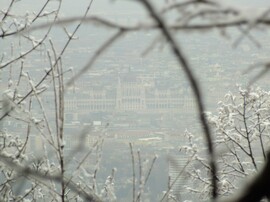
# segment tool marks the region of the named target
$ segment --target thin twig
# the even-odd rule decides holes
[[[195,157],[195,152],[190,158],[182,169],[183,170],[179,171],[178,175],[176,177],[173,182],[168,184],[168,189],[164,195],[163,196],[161,200],[159,201],[163,202],[166,198],[173,187],[174,185],[180,177],[181,176],[182,176],[186,169],[188,165],[192,162],[194,155]]]
[[[0,161],[1,161],[11,168],[12,168],[22,175],[28,177],[33,177],[38,179],[47,180],[52,180],[59,183],[62,183],[63,180],[66,184],[67,183],[66,179],[62,179],[61,175],[54,175],[42,174],[41,172],[31,169],[30,168],[26,166],[22,166],[17,164],[12,161],[7,157],[3,155],[0,155]],[[69,183],[69,188],[76,193],[81,195],[86,201],[93,202],[101,202],[101,201],[98,196],[93,193],[87,193],[80,189],[73,183]]]
[[[132,166],[132,181],[133,185],[132,189],[133,187],[132,191],[133,189],[132,193],[133,193],[132,201],[135,202],[135,198],[136,200],[135,195],[136,189],[135,182],[136,178],[135,173],[135,163],[133,149],[132,143],[129,143],[130,150],[131,154]]]

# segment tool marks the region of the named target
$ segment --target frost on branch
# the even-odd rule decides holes
[[[117,201],[116,198],[114,187],[114,178],[116,170],[115,168],[111,170],[113,171],[112,172],[110,176],[108,176],[105,182],[103,189],[101,191],[101,197],[104,201],[108,202],[112,202]]]
[[[219,106],[216,114],[208,112],[206,114],[209,124],[210,124],[215,135],[215,146],[218,152],[217,160],[219,169],[217,182],[219,187],[218,191],[220,196],[226,196],[230,195],[242,185],[244,178],[251,175],[255,174],[265,161],[266,159],[266,151],[269,147],[270,133],[269,129],[270,117],[270,93],[259,88],[243,89],[239,87],[237,95],[230,92],[225,95],[224,101],[219,102]],[[203,156],[201,147],[196,147],[199,151],[195,150],[194,147],[195,143],[192,135],[186,132],[186,136],[188,139],[188,145],[182,146],[180,151],[184,151],[188,156],[196,152],[196,157],[193,163],[193,169],[188,169],[187,171],[193,180],[192,184],[196,184],[196,187],[188,186],[187,187],[189,191],[195,190],[201,199],[207,200],[209,198],[210,174],[210,168],[207,159]]]

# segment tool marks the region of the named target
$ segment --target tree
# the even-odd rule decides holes
[[[258,88],[254,89],[252,88],[245,90],[240,87],[236,95],[230,92],[225,97],[225,101],[219,103],[219,107],[216,116],[211,113],[207,113],[208,121],[212,127],[215,138],[214,144],[218,153],[217,159],[216,160],[219,168],[217,178],[219,186],[218,194],[222,196],[229,196],[237,190],[243,181],[243,179],[255,174],[267,159],[266,155],[267,151],[266,149],[269,142],[269,92]],[[209,178],[210,168],[205,157],[196,145],[196,141],[193,135],[187,132],[187,136],[189,139],[189,145],[181,147],[181,150],[193,155],[194,162],[192,170],[188,169],[188,173],[195,181],[195,185],[201,184],[201,189],[199,186],[193,187],[186,187],[191,191],[199,194],[203,198],[209,198],[209,187],[210,183]]]
[[[216,155],[212,134],[205,113],[205,107],[203,93],[191,67],[189,57],[186,57],[177,38],[177,33],[183,31],[198,32],[202,35],[205,30],[218,29],[222,36],[226,36],[226,29],[233,27],[242,35],[232,44],[238,46],[244,38],[260,47],[259,43],[251,34],[251,30],[267,30],[269,22],[268,11],[260,11],[258,15],[246,15],[242,7],[228,7],[219,2],[206,0],[200,1],[177,1],[167,2],[156,8],[147,0],[137,2],[144,7],[149,19],[130,24],[122,24],[106,18],[89,14],[93,0],[89,1],[82,16],[63,18],[61,11],[64,1],[45,1],[33,11],[25,12],[20,9],[24,2],[12,1],[3,3],[3,9],[0,14],[1,42],[7,46],[1,56],[0,65],[1,72],[5,86],[1,87],[3,91],[1,122],[6,127],[10,122],[11,125],[25,123],[25,134],[18,137],[1,128],[1,137],[2,141],[1,154],[3,181],[1,186],[3,193],[3,200],[23,200],[46,196],[54,200],[79,200],[79,196],[90,201],[100,201],[96,181],[96,174],[99,169],[103,141],[100,137],[93,144],[91,149],[83,148],[83,143],[90,129],[86,128],[78,135],[80,140],[75,150],[81,159],[77,163],[73,173],[68,173],[68,162],[72,161],[73,153],[68,153],[66,147],[65,119],[64,115],[66,91],[85,73],[89,70],[105,51],[112,47],[116,41],[120,41],[124,35],[137,31],[159,31],[158,37],[154,38],[145,52],[145,54],[154,49],[157,44],[166,43],[169,49],[188,80],[193,91],[198,111],[199,121],[202,125],[204,141],[210,173],[209,191],[213,200],[217,200],[219,189],[219,184]],[[112,32],[111,36],[93,51],[86,65],[72,75],[73,70],[65,61],[65,56],[82,25],[87,23],[104,27]],[[254,159],[250,138],[256,133],[263,134],[265,125],[260,113],[256,119],[259,124],[250,132],[246,122],[242,123],[245,131],[239,131],[239,135],[246,140],[247,145],[241,145],[240,150],[231,150],[236,153],[231,158],[237,158],[238,152],[244,152],[256,170],[258,165]],[[38,136],[42,153],[41,157],[34,156],[28,146],[33,134]],[[31,74],[34,70],[26,68],[29,63],[38,53],[44,57],[44,62],[36,60],[35,66],[42,67],[43,71],[37,75]],[[83,163],[91,156],[96,159],[94,169],[90,172],[84,172]],[[82,172],[91,179],[91,184],[81,184],[74,179],[78,172]],[[225,147],[238,146],[236,137],[228,135]],[[268,70],[268,62],[260,64],[264,69],[255,77],[255,81]],[[62,33],[60,39],[49,39],[53,31]],[[260,144],[264,158],[268,157],[262,140]],[[53,99],[50,104],[46,105],[46,99],[52,91]],[[54,111],[54,117],[48,117],[47,109]],[[18,185],[18,178],[23,176],[22,184],[27,188]],[[246,173],[249,165],[244,165],[241,161],[242,168]],[[264,191],[259,198],[268,194]],[[14,39],[10,46],[6,43]],[[259,141],[265,137],[259,135]]]
[[[1,200],[6,201],[11,200],[15,201],[40,200],[54,200],[61,201],[85,199],[91,201],[101,201],[94,192],[95,184],[94,179],[92,185],[81,185],[79,181],[75,183],[73,179],[82,168],[85,161],[91,155],[93,150],[97,151],[95,172],[97,172],[100,155],[99,154],[102,143],[101,139],[96,141],[91,149],[78,157],[80,160],[72,174],[66,175],[68,171],[68,163],[74,156],[64,154],[65,141],[64,136],[64,74],[70,72],[70,70],[63,70],[62,58],[64,53],[72,40],[74,35],[82,24],[78,23],[74,30],[70,35],[65,28],[67,38],[61,51],[57,52],[53,40],[48,37],[56,20],[58,19],[62,4],[61,0],[56,6],[51,7],[51,2],[47,1],[42,5],[31,13],[26,12],[21,15],[21,10],[17,7],[19,3],[15,1],[11,1],[1,13],[1,37],[4,39],[14,36],[18,36],[18,44],[11,44],[11,55],[2,54],[1,61],[1,73],[7,78],[1,85],[6,81],[8,82],[7,89],[3,93],[1,122],[5,121],[13,124],[4,124],[4,127],[8,127],[7,131],[1,127],[1,159],[2,165],[1,170],[2,174],[1,179]],[[33,55],[40,54],[47,58],[44,67],[48,67],[42,75],[32,74],[31,70],[27,69],[29,62]],[[48,89],[52,90],[54,99],[52,101],[55,115],[51,120],[48,116],[47,107],[45,104],[43,95]],[[49,28],[45,32],[32,35],[28,29],[35,24],[39,24],[44,20],[48,22]],[[23,135],[21,131],[16,134],[10,134],[8,130],[14,126],[14,120],[25,123],[26,130]],[[39,141],[37,146],[42,148],[33,148],[34,144],[29,148],[31,141]],[[85,15],[87,15],[92,2],[91,0],[85,11]],[[50,50],[46,50],[46,44],[50,46]],[[6,74],[5,69],[9,69],[10,74]],[[42,61],[38,61],[37,65],[42,65]],[[19,14],[13,14],[16,10]],[[79,149],[83,152],[83,147]],[[97,176],[91,176],[92,179]]]

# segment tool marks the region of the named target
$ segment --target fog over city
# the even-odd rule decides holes
[[[269,141],[269,110],[270,102],[269,73],[269,4],[264,1],[179,1],[85,0],[75,1],[69,0],[41,1],[27,0],[21,1],[1,0],[0,5],[0,35],[0,88],[1,92],[0,149],[1,172],[0,177],[0,201],[157,201],[208,201],[232,196],[243,187],[246,177],[257,174],[267,160]]]

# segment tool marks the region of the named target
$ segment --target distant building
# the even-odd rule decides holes
[[[116,110],[131,111],[139,110],[143,110],[146,109],[146,103],[145,99],[146,99],[145,93],[146,91],[146,87],[144,86],[142,81],[133,74],[125,74],[127,75],[122,75],[118,77],[118,81],[116,93]]]
[[[186,190],[186,186],[187,186],[191,183],[189,180],[188,175],[187,177],[186,172],[188,165],[188,163],[189,159],[184,155],[179,156],[179,155],[180,154],[172,156],[169,160],[169,186],[171,186],[171,194],[173,197],[178,199],[179,201],[190,200],[190,193]]]

